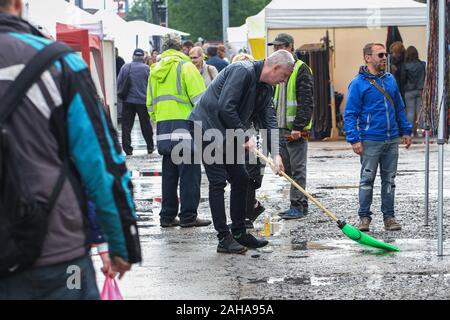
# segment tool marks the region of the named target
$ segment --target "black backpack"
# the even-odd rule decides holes
[[[68,156],[64,162],[58,179],[48,203],[42,203],[37,201],[30,192],[22,171],[18,164],[15,138],[5,125],[9,117],[20,105],[26,93],[31,87],[51,65],[54,61],[60,59],[66,54],[73,51],[67,46],[58,42],[49,45],[34,56],[8,89],[5,95],[0,98],[0,277],[4,277],[31,267],[40,256],[47,231],[48,217],[54,206],[64,184],[69,164]]]

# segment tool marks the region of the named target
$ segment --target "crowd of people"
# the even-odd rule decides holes
[[[116,51],[118,86],[123,102],[121,147],[97,95],[87,66],[77,54],[68,53],[58,59],[60,66],[54,65],[41,77],[36,79],[42,100],[22,98],[14,114],[0,122],[3,134],[9,130],[14,133],[17,162],[22,167],[28,196],[40,203],[56,202],[44,220],[45,238],[40,245],[39,255],[22,271],[22,260],[14,255],[8,258],[11,264],[1,262],[0,299],[99,299],[90,252],[91,245],[107,244],[99,249],[104,259],[103,273],[113,276],[117,271],[121,276],[142,260],[131,178],[122,150],[128,157],[133,154],[131,132],[137,112],[149,155],[156,150],[162,157],[162,206],[159,214],[161,228],[183,228],[204,227],[213,223],[218,239],[217,252],[237,254],[265,246],[270,242],[247,231],[266,209],[256,197],[256,190],[261,187],[265,165],[253,155],[256,148],[272,156],[274,173],[285,172],[306,190],[308,141],[314,107],[314,76],[310,67],[294,55],[294,37],[285,33],[278,34],[269,44],[274,50],[265,60],[258,61],[248,54],[240,54],[227,61],[225,46],[204,45],[181,40],[180,35],[169,33],[163,37],[163,53],[135,49],[132,63],[125,64]],[[346,138],[361,161],[359,203],[360,230],[369,231],[374,180],[379,166],[381,178],[381,209],[386,230],[393,231],[402,229],[395,219],[394,205],[399,143],[409,147],[418,112],[425,68],[413,46],[405,49],[397,43],[391,46],[393,73],[387,72],[388,52],[383,44],[369,43],[363,49],[363,65],[350,85],[344,114]],[[13,90],[21,70],[15,66],[26,65],[37,54],[50,50],[53,43],[27,22],[21,19],[22,0],[0,0],[0,81],[0,97]],[[282,219],[303,219],[309,214],[307,198],[292,186],[286,210],[279,213]],[[209,185],[208,195],[212,221],[199,217],[201,164],[205,169]],[[68,267],[75,265],[82,269],[82,289],[70,290],[66,285]],[[1,212],[8,208],[18,210],[13,197],[2,197]],[[225,201],[225,188],[231,184],[229,215]],[[8,241],[20,247],[20,242],[12,232]],[[0,213],[2,226],[12,218]],[[5,79],[6,71],[17,70],[15,75]],[[156,142],[154,136],[152,122],[156,125]],[[89,223],[85,223],[85,213],[89,212]],[[89,237],[85,226],[90,226],[91,232]]]

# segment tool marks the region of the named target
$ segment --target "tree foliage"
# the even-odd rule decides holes
[[[186,32],[191,34],[190,38],[195,41],[200,37],[206,40],[213,41],[222,41],[222,0],[168,0],[169,20],[169,27],[175,29]],[[257,14],[260,11],[271,1],[269,0],[229,0],[229,7],[230,27],[235,27],[244,24],[247,17]],[[139,19],[151,22],[151,0],[136,0],[130,12],[127,17],[128,21]]]
[[[139,20],[148,21],[146,22],[152,23],[153,19],[152,20],[151,4],[151,0],[135,0],[132,7],[127,15],[125,19],[128,21]]]

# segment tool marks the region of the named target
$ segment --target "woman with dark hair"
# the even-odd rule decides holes
[[[390,62],[391,68],[390,66],[390,71],[394,76],[396,80],[402,96],[404,99],[404,91],[403,84],[401,81],[401,74],[404,67],[405,52],[405,48],[402,42],[401,41],[397,41],[393,43],[392,43],[389,49],[391,55],[390,58]]]
[[[401,81],[403,85],[405,93],[405,102],[408,121],[413,125],[413,134],[416,135],[417,125],[417,121],[421,106],[421,94],[423,89],[425,77],[425,62],[420,60],[417,49],[413,46],[407,48],[405,56],[405,63],[401,73]]]

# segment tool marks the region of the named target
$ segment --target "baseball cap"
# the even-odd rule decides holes
[[[284,33],[281,33],[276,36],[276,38],[270,43],[267,44],[270,46],[274,45],[293,44],[294,42],[294,40],[292,36],[288,34]]]
[[[145,55],[143,50],[138,48],[139,49],[135,49],[133,55],[136,56],[143,56]]]

